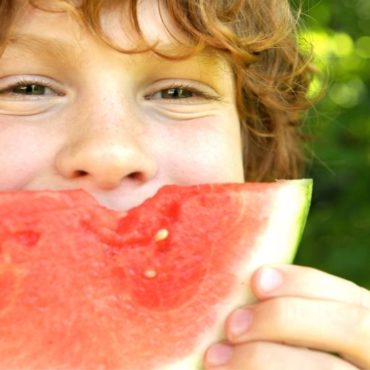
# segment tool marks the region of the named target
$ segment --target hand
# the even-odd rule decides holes
[[[252,277],[252,289],[259,302],[236,310],[228,317],[225,327],[226,342],[215,344],[208,349],[205,358],[205,369],[230,370],[349,370],[370,369],[370,291],[345,280],[308,267],[281,265],[273,268],[263,267],[257,270]],[[218,358],[219,364],[214,364]]]

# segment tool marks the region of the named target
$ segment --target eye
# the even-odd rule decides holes
[[[150,100],[185,100],[189,99],[196,100],[194,99],[201,100],[220,100],[216,95],[212,95],[198,88],[192,86],[184,85],[177,85],[175,86],[171,86],[167,88],[163,89],[151,94],[145,96],[145,99]]]
[[[164,99],[179,99],[190,98],[194,96],[195,95],[194,91],[180,87],[174,87],[176,88],[172,88],[165,90],[163,90],[159,92],[161,98]]]
[[[42,96],[46,96],[61,95],[56,93],[51,84],[46,82],[32,81],[27,81],[21,80],[4,88],[0,89],[0,95],[10,96],[33,96],[37,97]]]
[[[45,95],[46,91],[50,89],[45,86],[37,84],[30,84],[26,85],[17,85],[10,91],[15,94],[32,95]]]

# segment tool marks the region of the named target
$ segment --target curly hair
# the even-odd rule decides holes
[[[244,172],[246,181],[272,180],[278,178],[295,178],[301,176],[304,161],[302,124],[305,111],[313,105],[307,94],[309,85],[315,73],[309,53],[305,55],[299,47],[297,25],[298,16],[294,14],[287,0],[160,0],[157,4],[169,14],[190,42],[188,55],[166,55],[156,46],[145,41],[140,25],[138,12],[139,0],[18,0],[47,11],[62,11],[70,13],[96,36],[113,48],[123,53],[135,53],[151,50],[163,57],[171,59],[185,58],[206,48],[219,52],[229,61],[235,77],[236,95],[236,102],[239,115],[243,149]],[[137,48],[129,50],[122,49],[105,35],[100,24],[100,15],[105,6],[126,5],[128,14],[136,31],[143,41]],[[17,11],[14,0],[1,0],[0,5],[0,48],[4,49],[11,32],[11,27]]]

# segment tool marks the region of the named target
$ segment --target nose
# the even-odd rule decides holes
[[[150,154],[145,151],[142,144],[134,137],[123,130],[111,129],[106,126],[104,130],[89,129],[79,130],[79,134],[71,137],[61,149],[56,157],[55,163],[57,170],[64,178],[75,181],[89,181],[99,188],[107,190],[116,188],[124,181],[134,180],[140,183],[146,182],[154,176],[157,170],[156,163]]]

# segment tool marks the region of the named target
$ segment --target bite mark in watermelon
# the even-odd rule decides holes
[[[99,369],[145,370],[154,369],[196,369],[208,345],[221,337],[224,320],[232,309],[253,300],[249,287],[250,276],[258,266],[268,263],[288,262],[292,260],[304,226],[310,202],[312,183],[309,179],[268,183],[224,184],[208,184],[182,187],[173,185],[163,187],[156,195],[125,214],[106,209],[82,190],[65,191],[7,192],[0,195],[0,368],[21,370],[60,369],[88,370]]]

